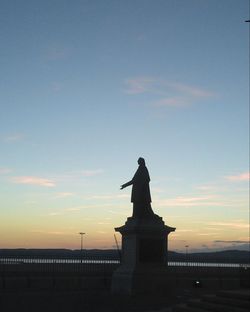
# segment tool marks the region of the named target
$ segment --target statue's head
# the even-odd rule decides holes
[[[141,165],[145,165],[145,162],[144,158],[140,157],[138,160],[138,164]]]

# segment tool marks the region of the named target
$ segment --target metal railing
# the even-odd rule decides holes
[[[53,256],[41,255],[37,256],[31,255],[25,255],[21,256],[0,256],[0,272],[20,271],[26,271],[33,272],[31,271],[54,272],[105,272],[111,272],[120,265],[120,261],[119,257],[98,255],[92,257],[88,256],[87,257],[75,256]],[[183,261],[169,257],[168,266],[170,270],[174,271],[199,269],[204,271],[218,268],[239,269],[243,268],[248,269],[250,268],[250,263],[239,263],[230,259],[222,262],[221,259],[210,261],[201,257],[191,257],[187,258]]]
[[[108,273],[114,270],[120,263],[119,259],[115,259],[106,257],[97,257],[92,258],[61,256],[60,257],[56,256],[26,256],[10,256],[0,257],[0,273],[9,272],[56,272],[77,272],[81,273],[96,272]]]

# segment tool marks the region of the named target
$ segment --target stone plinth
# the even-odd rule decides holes
[[[167,226],[161,218],[156,215],[150,218],[143,218],[141,219],[129,217],[124,225],[115,229],[115,231],[120,232],[122,236],[122,254],[120,267],[113,273],[112,282],[112,292],[115,293],[131,295],[142,293],[150,293],[159,292],[162,288],[166,289],[168,285],[167,270],[168,240],[168,235],[175,230],[175,228]]]

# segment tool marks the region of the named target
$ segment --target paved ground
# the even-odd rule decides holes
[[[70,292],[54,292],[56,291],[48,292],[30,292],[20,291],[18,292],[5,292],[4,294],[0,294],[0,311],[3,312],[56,312],[95,312],[99,311],[110,312],[121,312],[150,311],[161,310],[178,302],[180,298],[177,296],[166,297],[168,296],[140,296],[132,297],[112,296],[108,293],[100,292],[95,293],[77,292],[78,291]]]
[[[164,295],[158,296],[139,296],[133,297],[111,296],[109,293],[73,291],[72,292],[66,291],[49,291],[40,292],[36,291],[11,291],[0,294],[0,311],[3,312],[78,312],[95,312],[99,311],[108,312],[151,312],[155,311],[162,312],[171,312],[171,307],[179,303],[183,303],[192,298],[196,298],[208,292],[201,289],[195,289],[191,290],[183,290],[171,296]]]

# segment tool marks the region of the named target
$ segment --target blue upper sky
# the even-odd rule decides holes
[[[73,234],[81,229],[89,233],[89,246],[106,247],[112,245],[113,227],[122,223],[131,212],[129,190],[119,191],[119,185],[130,179],[137,168],[137,157],[144,156],[151,176],[151,188],[154,210],[179,229],[175,238],[176,246],[181,249],[186,238],[195,247],[216,247],[216,240],[242,242],[246,241],[248,217],[247,194],[248,169],[249,51],[249,24],[244,22],[249,18],[249,0],[130,0],[84,1],[54,0],[32,1],[2,0],[0,6],[0,151],[0,173],[1,191],[0,208],[3,213],[2,246],[53,246],[76,247]],[[18,225],[21,237],[17,242],[10,238],[6,224]],[[205,223],[207,230],[199,241],[195,241]],[[192,222],[182,223],[190,217],[196,219],[197,230]],[[29,233],[36,233],[39,237],[29,238]],[[51,226],[46,216],[54,218]]]

